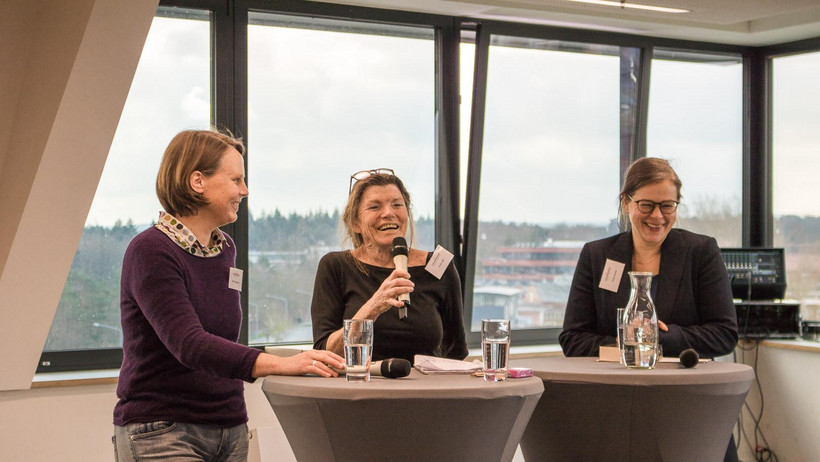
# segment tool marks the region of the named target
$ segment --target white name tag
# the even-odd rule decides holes
[[[230,267],[228,287],[234,290],[241,291],[243,279],[243,270],[236,268]]]
[[[606,290],[617,293],[623,271],[626,264],[607,259],[605,265],[602,277],[598,287]]]
[[[438,279],[440,279],[454,257],[455,256],[440,245],[438,245],[434,251],[432,256],[425,268],[427,271]]]

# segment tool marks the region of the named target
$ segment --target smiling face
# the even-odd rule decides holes
[[[235,148],[228,148],[224,153],[217,169],[212,175],[201,177],[202,194],[209,204],[200,209],[198,213],[206,217],[217,227],[236,221],[238,209],[243,198],[248,196],[248,191],[245,181],[245,173],[243,157]]]
[[[632,229],[634,243],[636,248],[650,248],[659,247],[663,242],[676,221],[676,211],[667,215],[663,214],[657,205],[650,214],[643,213],[639,210],[636,201],[649,200],[657,203],[678,200],[678,189],[671,180],[667,179],[660,182],[648,184],[638,189],[631,195],[632,199],[626,198],[623,205],[628,214]]]
[[[394,237],[405,237],[408,223],[408,211],[403,197],[398,188],[392,184],[382,186],[370,186],[363,192],[353,230],[361,235],[364,245],[374,245],[387,248],[391,247]]]

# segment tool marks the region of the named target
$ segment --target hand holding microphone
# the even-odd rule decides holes
[[[402,237],[397,237],[393,239],[391,251],[396,269],[406,272],[408,271],[408,256],[409,252],[406,240]],[[403,302],[402,306],[398,308],[400,319],[406,319],[409,306],[410,306],[410,298],[409,293],[405,293],[398,296],[398,300]]]

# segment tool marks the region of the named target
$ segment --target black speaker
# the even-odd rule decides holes
[[[743,301],[735,303],[739,336],[743,338],[764,339],[768,338],[777,339],[796,339],[800,334],[800,304],[795,302],[771,301]]]
[[[812,341],[816,341],[820,342],[820,321],[802,321],[801,326],[801,336],[803,340]]]
[[[786,284],[786,276],[784,264],[784,252],[782,248],[722,248],[721,253],[730,276],[733,298],[744,300],[768,300],[781,299],[785,296]]]

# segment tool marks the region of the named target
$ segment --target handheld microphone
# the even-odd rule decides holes
[[[402,237],[397,237],[393,239],[391,251],[396,269],[408,272],[408,248],[406,240]],[[409,305],[410,307],[410,297],[408,293],[398,295],[398,300],[403,301],[403,306],[398,308],[400,319],[406,319]]]
[[[680,364],[685,368],[693,368],[698,364],[699,360],[699,355],[695,350],[690,348],[685,350],[681,352],[680,357]]]
[[[390,358],[388,359],[372,362],[370,366],[370,372],[371,376],[378,376],[388,378],[400,378],[408,376],[411,371],[411,364],[409,360],[398,358]],[[345,375],[345,369],[338,369],[334,367],[328,366],[329,367],[340,375]]]
[[[411,371],[411,365],[408,360],[399,358],[390,358],[372,363],[370,369],[371,375],[382,376],[388,378],[399,378],[408,376]]]

